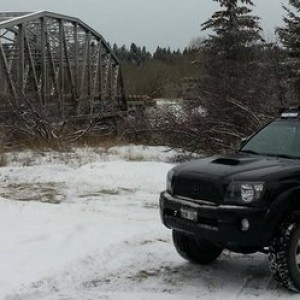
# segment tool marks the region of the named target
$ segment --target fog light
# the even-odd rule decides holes
[[[241,230],[245,232],[249,230],[250,226],[250,221],[249,223],[248,219],[242,219],[241,222]]]

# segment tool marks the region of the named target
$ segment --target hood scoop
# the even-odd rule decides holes
[[[227,165],[230,166],[235,166],[240,164],[240,160],[228,158],[218,158],[212,161],[213,164]]]

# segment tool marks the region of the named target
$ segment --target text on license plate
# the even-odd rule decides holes
[[[196,222],[198,220],[198,216],[197,211],[189,208],[181,208],[180,210],[180,214],[181,218],[182,218],[192,221]]]

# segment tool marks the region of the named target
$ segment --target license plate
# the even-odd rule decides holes
[[[180,214],[182,218],[195,222],[197,222],[198,218],[197,210],[196,212],[195,210],[188,208],[181,208],[180,210]]]

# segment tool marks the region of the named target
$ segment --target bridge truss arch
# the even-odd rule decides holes
[[[51,107],[63,115],[67,113],[76,116],[98,114],[102,109],[119,110],[126,110],[126,104],[122,75],[119,62],[106,41],[99,33],[79,19],[55,13],[45,12],[23,13],[12,12],[0,13],[0,105],[7,101],[14,106],[19,107],[25,99],[33,102],[44,108]]]

